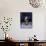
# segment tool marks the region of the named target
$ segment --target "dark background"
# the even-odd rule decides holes
[[[28,22],[32,22],[32,12],[20,12],[20,22],[23,23],[26,16],[28,17]]]

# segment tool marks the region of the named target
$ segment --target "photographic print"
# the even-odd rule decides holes
[[[32,12],[20,12],[20,24],[21,28],[32,28]]]

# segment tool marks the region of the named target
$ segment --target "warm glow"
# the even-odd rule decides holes
[[[6,34],[6,37],[8,37],[8,34]]]

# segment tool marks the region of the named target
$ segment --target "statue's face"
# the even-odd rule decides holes
[[[28,25],[28,17],[26,15],[25,20],[25,24]]]
[[[41,2],[41,0],[29,0],[30,4],[35,8],[39,7]]]
[[[25,19],[25,22],[28,22],[28,17],[26,15]]]

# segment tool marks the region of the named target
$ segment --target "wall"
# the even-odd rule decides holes
[[[12,17],[13,19],[12,25],[10,31],[8,31],[8,34],[10,34],[10,37],[13,37],[14,40],[16,38],[17,40],[26,40],[29,39],[29,37],[32,37],[35,34],[37,35],[37,37],[39,40],[44,40],[45,39],[45,35],[46,33],[45,33],[45,15],[46,15],[45,11],[46,12],[46,8],[43,7],[40,7],[40,8],[34,8],[30,6],[29,1],[28,0],[0,0],[0,16],[4,17],[3,16],[6,16],[7,17],[8,16],[8,17]],[[33,23],[32,22],[33,26],[32,26],[32,29],[22,29],[20,28],[20,12],[32,12],[33,14],[32,16],[34,17],[32,19],[33,20]],[[0,39],[2,39],[2,38],[4,39],[4,37],[0,36]],[[1,34],[2,33],[2,31],[0,32],[0,35],[3,35]],[[4,34],[4,33],[3,34]],[[44,33],[45,33],[45,34]]]

